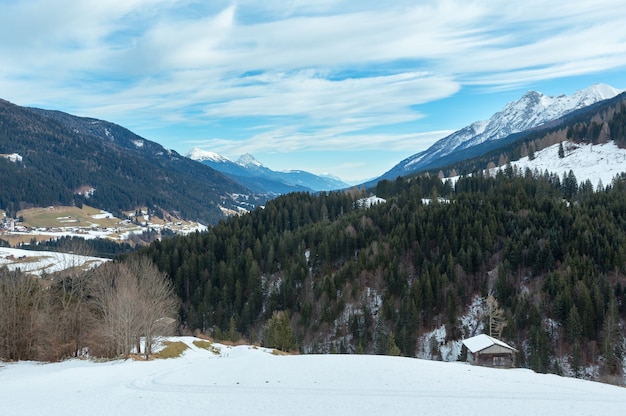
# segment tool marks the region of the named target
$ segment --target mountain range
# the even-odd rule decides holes
[[[349,185],[337,178],[326,176],[320,176],[301,170],[295,170],[280,172],[271,170],[259,162],[251,154],[243,154],[236,162],[216,153],[194,148],[186,155],[191,159],[198,161],[226,175],[238,183],[255,192],[274,195],[300,191],[312,192],[347,188]]]
[[[21,107],[0,99],[0,174],[4,181],[0,199],[0,207],[12,215],[27,207],[58,205],[79,205],[86,203],[111,212],[147,207],[157,213],[165,213],[210,224],[215,223],[230,213],[251,209],[278,195],[296,191],[313,192],[322,190],[345,189],[348,185],[336,178],[316,175],[303,171],[276,172],[264,166],[248,153],[234,161],[215,153],[194,149],[185,157],[113,123],[91,118],[79,117],[57,111]],[[585,114],[622,92],[607,85],[598,84],[577,92],[573,95],[552,97],[532,91],[506,106],[487,120],[476,122],[440,140],[428,149],[404,160],[379,178],[364,185],[373,186],[381,180],[449,167],[470,166],[464,161],[485,159],[473,164],[484,170],[487,158],[496,158],[508,146],[518,147],[505,157],[510,161],[526,155],[528,148],[540,150],[536,145],[523,144],[527,150],[520,151],[517,143],[544,129],[568,123],[570,127],[562,128],[561,136],[571,133],[573,120],[579,114]],[[594,128],[589,115],[583,125],[587,128]],[[542,148],[558,142],[553,140]]]
[[[372,184],[381,179],[394,179],[399,176],[404,176],[450,165],[456,162],[486,153],[505,144],[505,139],[517,133],[528,131],[539,126],[545,125],[578,110],[586,108],[601,101],[615,97],[623,91],[604,84],[597,84],[588,88],[578,91],[571,95],[548,96],[536,91],[529,91],[518,100],[508,104],[500,111],[487,120],[477,121],[439,140],[426,150],[413,155],[403,160],[376,180],[369,184]]]

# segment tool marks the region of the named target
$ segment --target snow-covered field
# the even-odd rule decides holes
[[[522,369],[500,370],[475,367],[462,363],[447,363],[396,357],[353,355],[316,355],[278,356],[265,349],[246,346],[228,347],[217,345],[222,352],[219,356],[194,346],[191,338],[182,338],[191,348],[180,358],[145,362],[128,360],[100,363],[76,360],[53,364],[25,362],[5,364],[0,368],[0,412],[3,416],[16,415],[185,415],[196,414],[229,415],[402,415],[583,415],[620,415],[626,407],[626,389],[609,385],[550,375],[541,375]]]
[[[47,251],[37,251],[9,248],[0,248],[0,267],[5,266],[10,270],[21,269],[21,271],[41,276],[44,273],[51,273],[63,270],[72,267],[81,267],[88,268],[97,266],[108,260],[103,258]]]

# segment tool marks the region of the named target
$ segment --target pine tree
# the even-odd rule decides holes
[[[264,346],[271,348],[276,348],[282,351],[288,352],[297,350],[298,346],[295,337],[291,328],[289,317],[285,311],[275,311],[271,319],[267,321],[263,342]]]
[[[386,355],[395,356],[402,356],[401,351],[399,347],[397,345],[393,333],[390,333],[387,339],[387,342]]]
[[[616,303],[614,297],[611,298],[603,327],[603,332],[602,351],[605,361],[604,369],[607,374],[614,375],[621,375],[623,371],[623,366],[622,362],[623,354],[623,336],[619,324],[619,316]]]

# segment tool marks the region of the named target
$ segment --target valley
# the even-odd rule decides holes
[[[626,222],[624,128],[626,121],[623,94],[606,100],[592,99],[587,107],[555,111],[541,107],[541,112],[561,117],[519,132],[472,144],[437,158],[438,167],[343,190],[311,192],[265,168],[248,154],[237,164],[215,154],[195,151],[196,158],[225,164],[222,171],[166,150],[115,125],[41,110],[25,110],[6,105],[25,143],[11,138],[11,149],[0,149],[9,156],[17,151],[21,158],[0,159],[8,181],[0,239],[14,248],[1,249],[6,283],[22,278],[35,298],[26,312],[39,332],[25,331],[27,351],[14,344],[5,347],[12,357],[55,360],[82,352],[110,358],[128,354],[146,330],[135,326],[130,339],[117,340],[102,304],[93,301],[102,291],[91,279],[113,279],[112,288],[131,286],[128,293],[143,294],[144,268],[165,279],[178,306],[165,320],[177,323],[176,333],[200,335],[224,342],[247,342],[309,354],[398,355],[448,361],[465,361],[461,340],[490,329],[487,299],[496,299],[502,325],[497,334],[516,349],[515,365],[537,371],[624,385],[626,340],[621,327],[626,311]],[[44,152],[27,150],[39,142],[39,130],[52,132],[70,143],[75,139],[67,125],[81,132],[79,143],[93,150],[81,168],[65,172],[60,165],[38,164]],[[553,102],[536,94],[528,94],[494,118],[502,131],[516,130],[505,123],[532,116],[534,109],[519,102]],[[64,332],[54,333],[52,341],[40,334],[51,332],[41,323],[74,314],[73,305],[90,319],[75,320],[71,346]],[[104,241],[98,252],[109,254],[98,259],[47,254],[43,248],[88,256]],[[37,193],[37,178],[52,177],[54,192]],[[141,308],[122,291],[111,299]],[[264,187],[279,177],[285,192]],[[53,290],[46,292],[36,288],[38,276]],[[59,154],[70,148],[66,143],[51,146]],[[55,268],[54,260],[81,268]],[[39,208],[17,209],[37,205],[34,201],[54,201]],[[260,187],[251,192],[243,177]],[[38,123],[37,130],[19,117]],[[281,338],[271,335],[280,327]],[[266,176],[253,177],[253,170]]]
[[[101,1],[14,0],[2,2],[0,17],[0,340],[0,416],[235,414],[240,415],[355,415],[572,416],[621,414],[626,407],[626,53],[626,4],[623,0],[530,2],[482,1],[173,1],[169,0]]]
[[[30,243],[34,241],[39,242],[57,239],[61,237],[78,237],[86,239],[103,238],[121,242],[129,241],[131,236],[149,232],[179,234],[186,234],[198,231],[205,231],[207,227],[201,224],[169,217],[162,218],[149,214],[145,208],[125,213],[125,218],[118,218],[108,212],[84,205],[82,208],[67,206],[58,206],[42,208],[35,208],[19,211],[15,219],[4,216],[0,228],[0,239],[7,241],[12,246]]]

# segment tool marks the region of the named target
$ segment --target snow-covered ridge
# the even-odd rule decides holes
[[[241,166],[247,168],[258,168],[263,167],[263,164],[256,160],[251,154],[247,153],[246,153],[239,158],[236,163]]]
[[[217,153],[209,151],[204,150],[197,147],[188,152],[187,157],[193,160],[200,161],[211,161],[221,163],[234,163],[242,167],[247,168],[259,168],[263,167],[263,164],[256,160],[251,154],[247,153],[243,155],[235,162],[227,157]]]
[[[212,152],[200,149],[201,148],[193,148],[187,155],[187,157],[193,160],[200,161],[204,161],[209,160],[217,162],[232,162],[230,159],[217,153]]]

